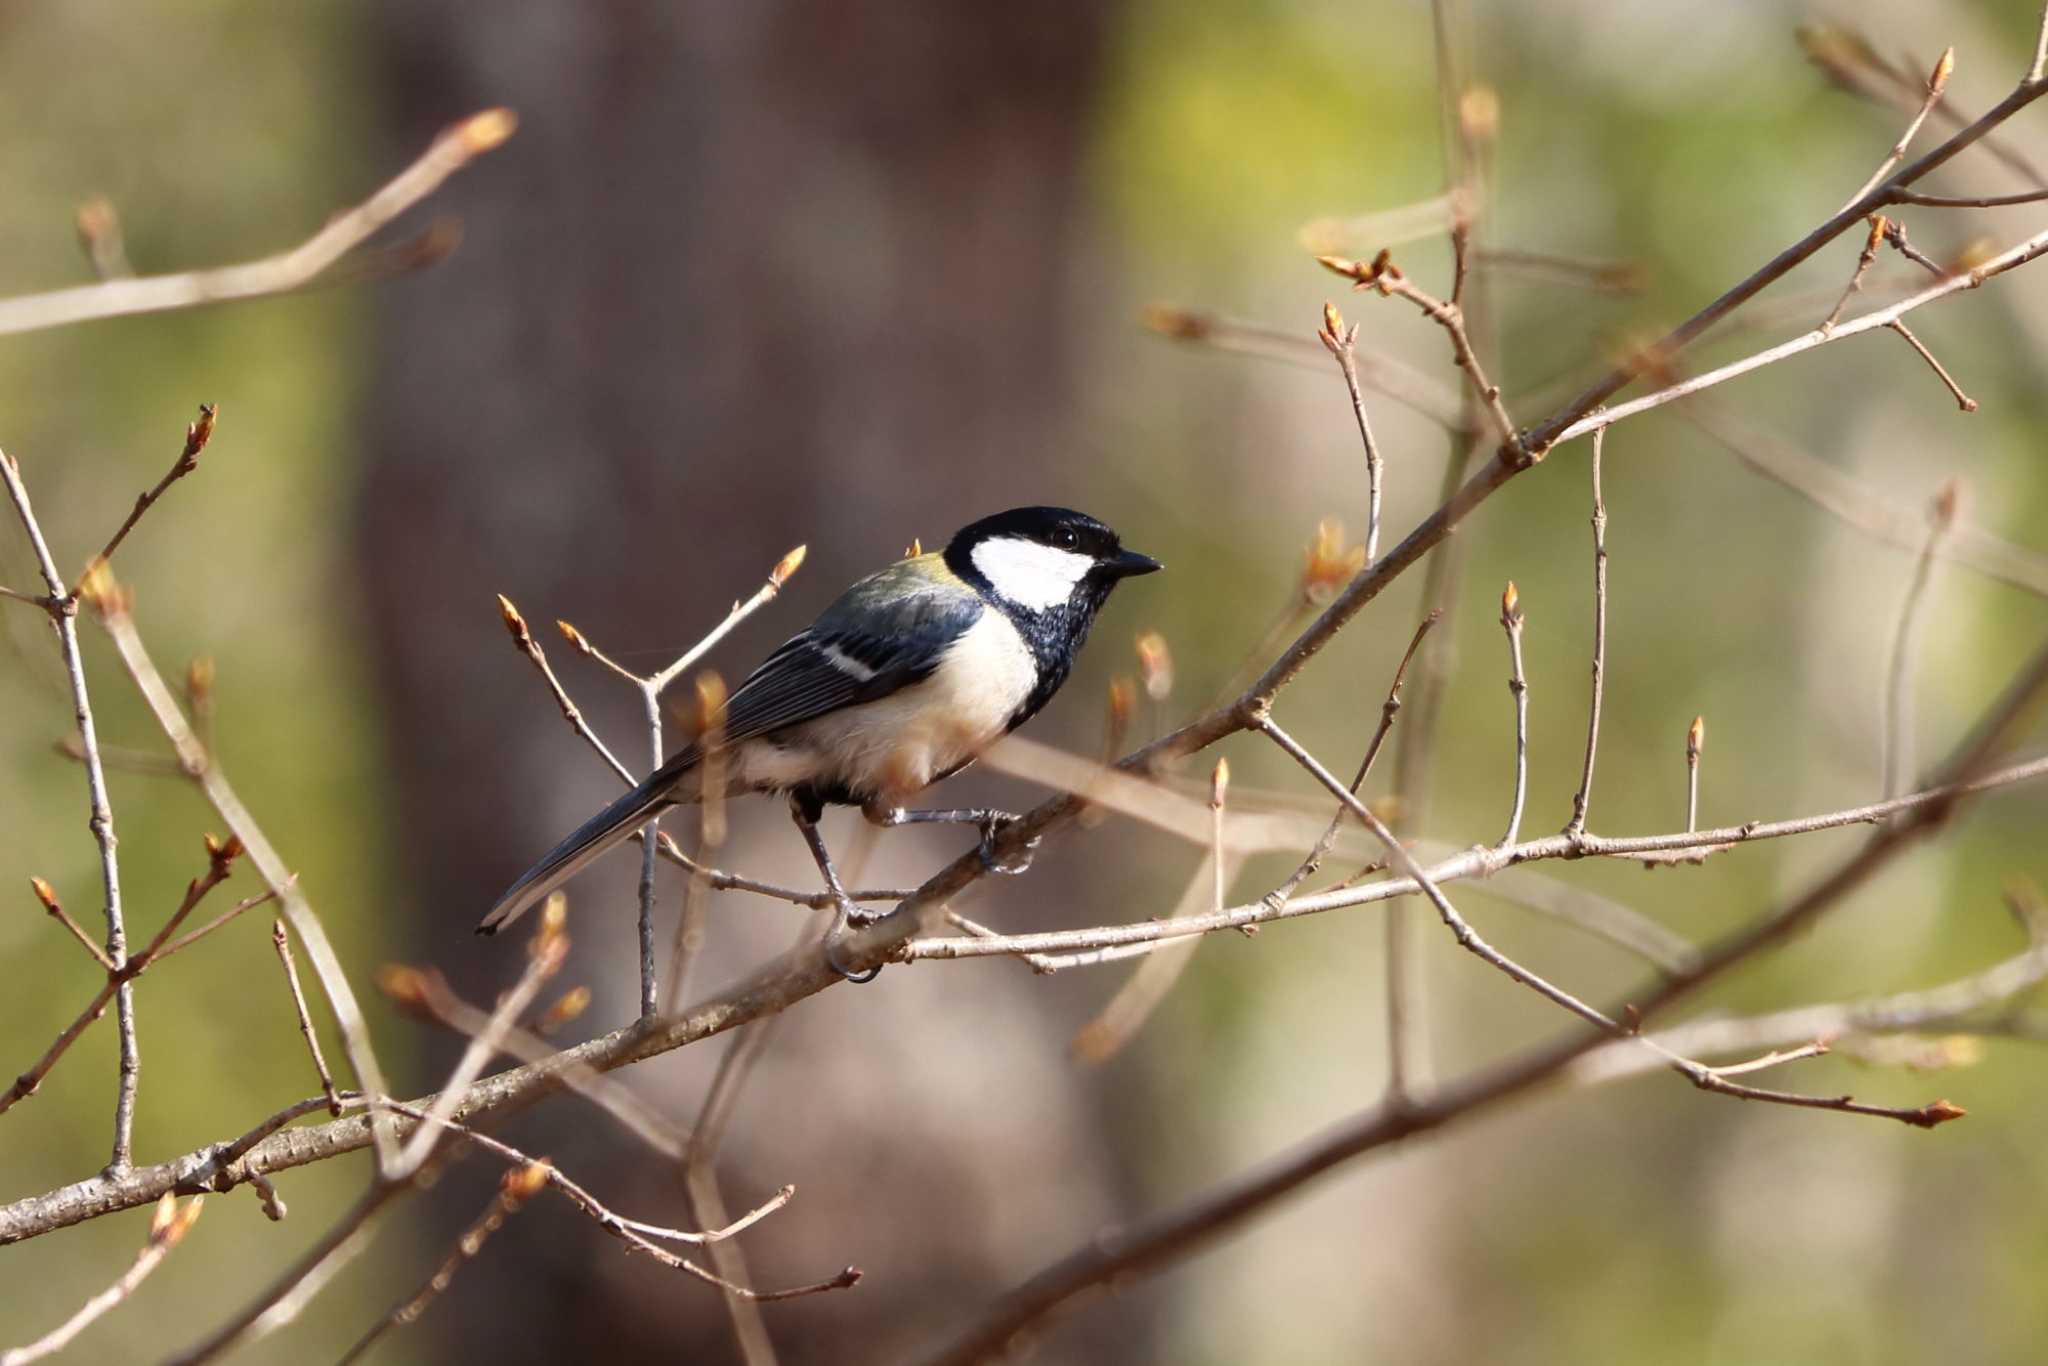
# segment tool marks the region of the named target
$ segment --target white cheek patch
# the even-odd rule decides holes
[[[1000,595],[1032,610],[1045,610],[1067,603],[1079,581],[1095,566],[1091,557],[1017,537],[1002,537],[979,544],[972,552],[973,563]]]

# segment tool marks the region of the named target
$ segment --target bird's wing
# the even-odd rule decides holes
[[[907,569],[908,561],[862,581],[825,612],[810,628],[789,640],[766,659],[729,698],[724,733],[731,744],[805,722],[845,707],[876,700],[929,677],[946,651],[986,609],[979,597],[958,582],[933,584]]]

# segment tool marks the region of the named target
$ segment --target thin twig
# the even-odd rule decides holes
[[[422,1124],[404,1145],[385,1179],[394,1183],[414,1176],[431,1154],[443,1131],[438,1121],[451,1117],[470,1086],[497,1054],[505,1038],[544,984],[558,971],[566,956],[569,939],[562,926],[566,918],[563,900],[558,892],[545,906],[529,951],[527,964],[516,984],[503,995],[485,1023],[475,1034],[429,1110],[428,1123]]]
[[[142,643],[124,594],[104,570],[97,578],[105,583],[92,600],[101,621],[174,751],[276,896],[291,927],[304,946],[340,1029],[344,1050],[359,1089],[369,1094],[385,1094],[383,1079],[359,1005],[320,919],[297,887],[297,881],[191,727]],[[372,1110],[370,1128],[382,1171],[396,1156],[388,1116]]]
[[[1553,444],[1564,442],[1705,390],[1808,351],[1891,324],[1894,320],[1924,305],[1981,285],[1984,281],[2035,260],[2048,250],[2048,229],[2010,247],[1975,268],[1948,277],[1904,299],[1825,331],[1818,329],[1697,376],[1692,376],[1640,398],[1575,419],[1558,431]]]
[[[233,921],[247,911],[274,901],[277,896],[276,889],[267,889],[243,899],[214,919],[171,941],[154,957],[158,960],[168,958]],[[293,874],[290,879],[295,883],[297,874]]]
[[[725,810],[726,769],[728,761],[723,735],[726,688],[720,675],[708,670],[698,675],[696,686],[698,746],[701,752],[698,817],[698,849],[701,860],[715,858],[729,830]],[[704,872],[695,872],[688,878],[671,948],[668,977],[662,991],[662,1014],[674,1014],[684,999],[691,971],[705,937],[711,888]]]
[[[1564,830],[1568,834],[1584,831],[1588,812],[1599,736],[1604,690],[1607,624],[1607,581],[1608,559],[1605,538],[1607,518],[1601,479],[1605,428],[1594,434],[1590,459],[1594,558],[1594,625],[1588,729],[1581,780],[1573,800],[1573,813]]]
[[[483,1214],[457,1238],[455,1246],[420,1288],[371,1326],[339,1359],[342,1366],[362,1358],[388,1330],[414,1324],[448,1287],[460,1269],[480,1253],[485,1242],[547,1184],[547,1165],[539,1163],[506,1172],[501,1178],[498,1191]]]
[[[478,113],[443,131],[422,156],[360,204],[331,217],[321,229],[292,250],[253,262],[208,270],[116,280],[0,300],[0,336],[95,320],[167,311],[290,292],[312,282],[387,223],[437,189],[452,174],[478,156],[502,144],[513,132],[517,122],[510,110],[494,109]]]
[[[628,768],[617,759],[589,725],[553,670],[537,640],[532,634],[523,616],[509,598],[499,594],[498,599],[501,617],[516,647],[530,660],[546,682],[564,718],[581,738],[589,744],[622,781],[631,787],[636,781]],[[581,640],[566,623],[558,623],[574,644]],[[595,653],[586,647],[585,653]]]
[[[1323,344],[1337,362],[1345,380],[1366,457],[1368,490],[1368,522],[1364,550],[1367,565],[1377,557],[1380,530],[1383,483],[1383,465],[1360,390],[1355,351],[1358,329],[1355,323],[1348,326],[1333,305],[1326,302],[1324,306],[1324,324],[1318,335]]]
[[[161,1199],[147,1239],[133,1266],[106,1290],[88,1300],[70,1319],[37,1341],[0,1354],[0,1366],[23,1366],[64,1349],[86,1328],[127,1299],[186,1235],[202,1210],[204,1196],[195,1196],[180,1207],[173,1196],[167,1193]]]
[[[468,1142],[505,1160],[515,1170],[537,1165],[546,1165],[546,1180],[610,1234],[625,1241],[624,1234],[631,1232],[655,1239],[692,1245],[706,1245],[733,1237],[788,1204],[795,1194],[794,1186],[784,1186],[768,1200],[722,1227],[702,1230],[673,1229],[629,1218],[605,1206],[588,1190],[542,1158],[536,1158],[491,1135],[457,1121],[444,1119],[439,1123]],[[377,1103],[418,1122],[432,1122],[427,1111],[417,1106],[384,1098]]]
[[[1328,269],[1355,282],[1355,289],[1374,289],[1383,296],[1398,296],[1417,306],[1425,316],[1444,330],[1451,342],[1456,360],[1483,404],[1505,446],[1519,459],[1525,456],[1522,440],[1503,404],[1498,386],[1490,382],[1470,339],[1461,303],[1436,298],[1409,281],[1383,250],[1370,264],[1327,255],[1316,259]]]
[[[1821,325],[1821,331],[1828,332],[1833,330],[1850,301],[1861,289],[1865,276],[1874,262],[1884,242],[1888,219],[1882,214],[1873,214],[1870,219],[1870,229],[1865,245],[1859,254],[1855,268],[1850,279],[1830,313]]]
[[[1931,112],[1941,99],[1955,66],[1955,49],[1951,46],[1945,50],[1927,78],[1925,94],[1917,111],[1877,169],[1849,199],[1848,204],[1859,202],[1892,171],[1904,157],[1910,144]]]
[[[1144,961],[1101,1009],[1071,1037],[1068,1052],[1076,1060],[1098,1066],[1120,1053],[1159,1006],[1191,962],[1200,938],[1161,940],[1148,946]],[[1211,850],[1194,868],[1164,923],[1169,925],[1199,915],[1205,906],[1218,910],[1222,903],[1216,889],[1234,875],[1236,863],[1224,864],[1220,850]],[[1045,960],[1050,967],[1078,966],[1078,962],[1071,956],[1062,960]],[[1105,952],[1090,965],[1114,960],[1111,952]]]
[[[693,1217],[699,1223],[723,1223],[727,1215],[716,1169],[716,1160],[741,1090],[778,1030],[780,1016],[751,1024],[737,1033],[720,1059],[684,1156],[682,1173]],[[746,1295],[729,1291],[722,1296],[742,1360],[749,1366],[773,1366],[778,1358],[758,1303]],[[751,1281],[744,1253],[736,1243],[722,1242],[709,1249],[713,1267],[727,1284],[742,1285]]]
[[[116,972],[128,963],[116,837],[76,627],[78,599],[66,586],[33,511],[15,459],[0,450],[0,473],[32,546],[49,598],[49,607],[67,677],[87,777],[89,821],[99,852],[106,927],[105,955]],[[115,991],[119,1054],[117,1089],[109,1172],[120,1173],[130,1166],[134,1109],[139,1078],[139,1055],[132,981],[124,976]],[[0,1103],[0,1109],[25,1092],[19,1082]]]
[[[1749,469],[1796,493],[1839,520],[1886,543],[1916,553],[1926,540],[1924,510],[1894,503],[1781,437],[1742,425],[1729,411],[1711,400],[1697,400],[1678,409]],[[1939,554],[1944,560],[2039,597],[2048,597],[2048,556],[1998,537],[1960,519],[1953,534],[1945,540]]]
[[[109,562],[114,552],[141,518],[172,484],[196,470],[199,456],[209,442],[218,410],[214,405],[201,403],[197,420],[187,426],[183,448],[168,471],[152,488],[137,496],[134,507],[100,552],[87,566],[86,574],[90,575],[97,566]],[[74,592],[83,590],[84,577]]]
[[[1149,330],[1173,340],[1203,344],[1220,350],[1307,369],[1322,369],[1314,345],[1294,331],[1156,303],[1143,310],[1142,321]],[[1362,384],[1443,427],[1455,428],[1459,422],[1460,396],[1427,374],[1400,361],[1368,350],[1354,353]]]
[[[64,909],[53,887],[44,879],[32,876],[29,880],[34,894],[47,913],[62,924],[104,971],[114,971],[114,964],[104,951]]]
[[[1498,844],[1503,847],[1515,844],[1524,807],[1527,788],[1528,712],[1528,688],[1524,673],[1522,642],[1524,621],[1516,586],[1511,579],[1502,593],[1500,620],[1508,643],[1511,667],[1508,683],[1515,709],[1515,772],[1512,803],[1506,831]]]
[[[1928,194],[1904,189],[1894,191],[1892,198],[1893,203],[1934,207],[1973,208],[1991,208],[2021,205],[2048,200],[2048,187],[2009,195],[1978,197],[1965,197]]]
[[[42,1081],[86,1028],[104,1014],[107,1004],[163,954],[164,943],[206,894],[228,876],[232,862],[242,852],[239,842],[231,839],[224,845],[207,836],[208,873],[190,882],[180,905],[144,949],[135,956],[109,963],[104,980],[90,1003],[66,1027],[33,1066],[18,1076],[6,1092],[0,1094],[0,1114],[37,1091]]]
[[[322,1053],[317,1034],[310,1019],[290,945],[288,933],[284,920],[280,918],[273,923],[272,941],[285,975],[294,1006],[299,1027],[305,1039],[331,1113],[338,1118],[344,1111]]]
[[[629,1086],[586,1065],[571,1062],[556,1069],[555,1082],[580,1095],[617,1120],[623,1128],[659,1156],[678,1161],[686,1149],[687,1135],[636,1095]],[[460,998],[437,970],[388,966],[378,974],[378,986],[401,1007],[421,1014],[473,1040],[488,1027],[491,1014]],[[544,1038],[515,1026],[506,1031],[500,1045],[504,1051],[528,1064],[555,1064],[561,1053]]]
[[[1699,787],[1699,772],[1703,749],[1704,727],[1703,716],[1696,715],[1687,730],[1686,761],[1688,770],[1686,831],[1689,836],[1697,831]]]
[[[1381,710],[1380,720],[1350,787],[1352,793],[1356,794],[1369,775],[1392,726],[1403,705],[1401,693],[1406,673],[1428,633],[1443,617],[1442,609],[1431,609],[1418,625],[1398,665]],[[1341,805],[1322,835],[1288,879],[1264,898],[1267,903],[1276,907],[1284,905],[1305,881],[1316,872],[1335,844],[1346,814]]]
[[[638,933],[640,980],[640,1015],[644,1020],[658,1016],[660,1004],[654,929],[655,881],[659,809],[640,829],[641,863],[638,885]],[[640,688],[644,720],[648,731],[649,774],[659,769],[665,758],[660,688],[650,680],[642,683]]]
[[[1901,321],[1895,319],[1886,325],[1905,339],[1934,372],[1958,404],[1959,409],[1966,413],[1977,411],[1979,404],[1962,390],[1957,382],[1926,345]]]
[[[1946,484],[1932,503],[1927,541],[1915,565],[1901,608],[1894,634],[1887,677],[1885,723],[1881,762],[1883,797],[1897,796],[1913,770],[1913,690],[1919,628],[1940,545],[1954,523],[1960,501],[1960,486],[1953,480]]]
[[[1575,839],[1559,834],[1527,841],[1506,849],[1481,845],[1431,864],[1427,875],[1438,884],[1488,877],[1504,869],[1544,860],[1606,857],[1636,860],[1654,854],[1790,837],[1861,825],[1880,825],[1907,812],[1946,808],[1961,797],[2048,778],[2048,757],[2038,757],[1959,782],[1942,784],[1892,800],[1814,815],[1688,832],[1620,837],[1584,833]],[[1203,915],[1176,922],[1150,921],[990,937],[914,938],[894,953],[895,962],[1028,953],[1053,954],[1080,953],[1229,930],[1376,903],[1418,893],[1420,885],[1405,875],[1361,886],[1342,887],[1294,899],[1278,909],[1261,900],[1232,907],[1220,916]]]
[[[1944,265],[1913,246],[1903,223],[1895,219],[1884,220],[1883,238],[1905,258],[1938,280],[1945,280],[1958,273],[1957,269]]]
[[[304,1307],[345,1266],[367,1246],[372,1218],[404,1188],[404,1184],[376,1181],[320,1239],[267,1285],[264,1291],[200,1341],[166,1359],[166,1366],[199,1366],[248,1341],[260,1338],[294,1320]]]

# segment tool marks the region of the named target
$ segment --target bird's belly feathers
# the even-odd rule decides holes
[[[1032,653],[1013,625],[1000,612],[985,611],[949,650],[929,677],[883,698],[851,706],[743,745],[735,756],[734,788],[787,789],[806,785],[894,805],[973,759],[1004,734],[1035,688],[1038,673]]]

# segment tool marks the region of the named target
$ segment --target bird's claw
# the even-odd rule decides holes
[[[864,971],[855,972],[842,963],[838,955],[839,943],[848,929],[862,927],[881,918],[879,913],[865,910],[855,905],[848,899],[842,898],[837,901],[837,917],[823,940],[823,955],[826,965],[841,978],[856,985],[873,981],[881,972],[883,964],[877,963]]]
[[[1012,876],[1021,875],[1028,871],[1041,841],[1041,837],[1034,837],[1025,842],[1021,850],[1007,862],[997,857],[996,845],[1003,831],[1021,818],[1004,813],[992,813],[983,825],[979,853],[984,868],[990,873]]]

